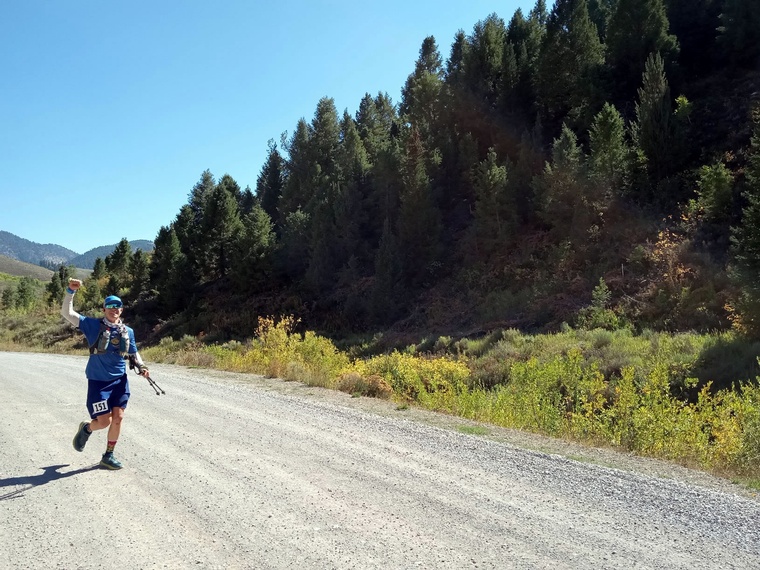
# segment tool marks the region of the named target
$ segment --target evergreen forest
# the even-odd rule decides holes
[[[705,332],[734,330],[753,339],[760,336],[760,4],[755,0],[558,0],[551,6],[541,0],[526,14],[519,9],[507,19],[493,13],[453,38],[425,37],[397,102],[384,93],[364,95],[355,114],[338,110],[329,95],[317,101],[313,116],[299,120],[292,130],[271,141],[254,188],[243,188],[230,176],[203,171],[178,214],[157,232],[154,252],[132,251],[126,239],[104,260],[98,260],[78,304],[96,309],[106,293],[118,291],[140,316],[135,323],[144,338],[193,335],[216,341],[250,338],[259,316],[293,315],[302,326],[337,339],[379,331],[471,335],[509,327],[526,332],[552,332],[562,327]],[[65,270],[48,286],[52,302],[59,302]]]

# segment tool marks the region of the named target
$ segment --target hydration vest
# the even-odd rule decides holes
[[[118,346],[119,353],[123,356],[128,355],[130,344],[129,337],[126,326],[122,323],[113,326],[105,324],[105,318],[100,323],[100,328],[98,336],[94,343],[89,348],[90,354],[105,354],[109,345]]]

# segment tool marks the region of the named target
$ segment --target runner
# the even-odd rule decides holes
[[[81,422],[73,440],[74,449],[81,452],[93,431],[108,428],[106,451],[103,455],[100,463],[102,467],[115,470],[122,468],[122,464],[114,457],[113,451],[119,437],[123,418],[130,395],[129,385],[124,358],[130,355],[134,357],[140,375],[147,377],[148,372],[137,350],[133,330],[121,321],[123,306],[121,299],[114,295],[106,297],[104,304],[104,318],[100,319],[81,315],[73,310],[73,296],[83,283],[77,279],[70,279],[62,302],[61,315],[70,323],[83,332],[90,346],[90,355],[85,372],[88,381],[87,406],[92,422]]]

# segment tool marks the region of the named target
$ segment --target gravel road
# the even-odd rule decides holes
[[[394,404],[255,376],[160,365],[151,366],[152,376],[167,392],[157,397],[144,379],[131,375],[132,393],[116,455],[126,466],[120,471],[100,470],[96,465],[105,447],[105,432],[97,432],[80,454],[70,444],[79,422],[85,419],[85,357],[0,352],[0,568],[251,569],[625,569],[760,569],[760,501],[739,487],[698,472],[495,428],[479,436],[462,432],[463,420],[413,409],[399,410]]]

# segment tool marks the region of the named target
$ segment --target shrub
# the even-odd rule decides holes
[[[355,395],[359,395],[384,399],[390,399],[393,393],[393,389],[381,376],[376,374],[364,377],[355,372],[348,372],[340,376],[337,381],[337,388],[342,391]]]
[[[441,400],[443,395],[452,395],[463,388],[470,373],[464,361],[444,357],[420,358],[394,351],[390,354],[377,356],[364,361],[355,361],[346,372],[354,371],[364,378],[374,375],[380,376],[392,387],[394,394],[403,399],[429,405],[437,409],[446,406]]]

